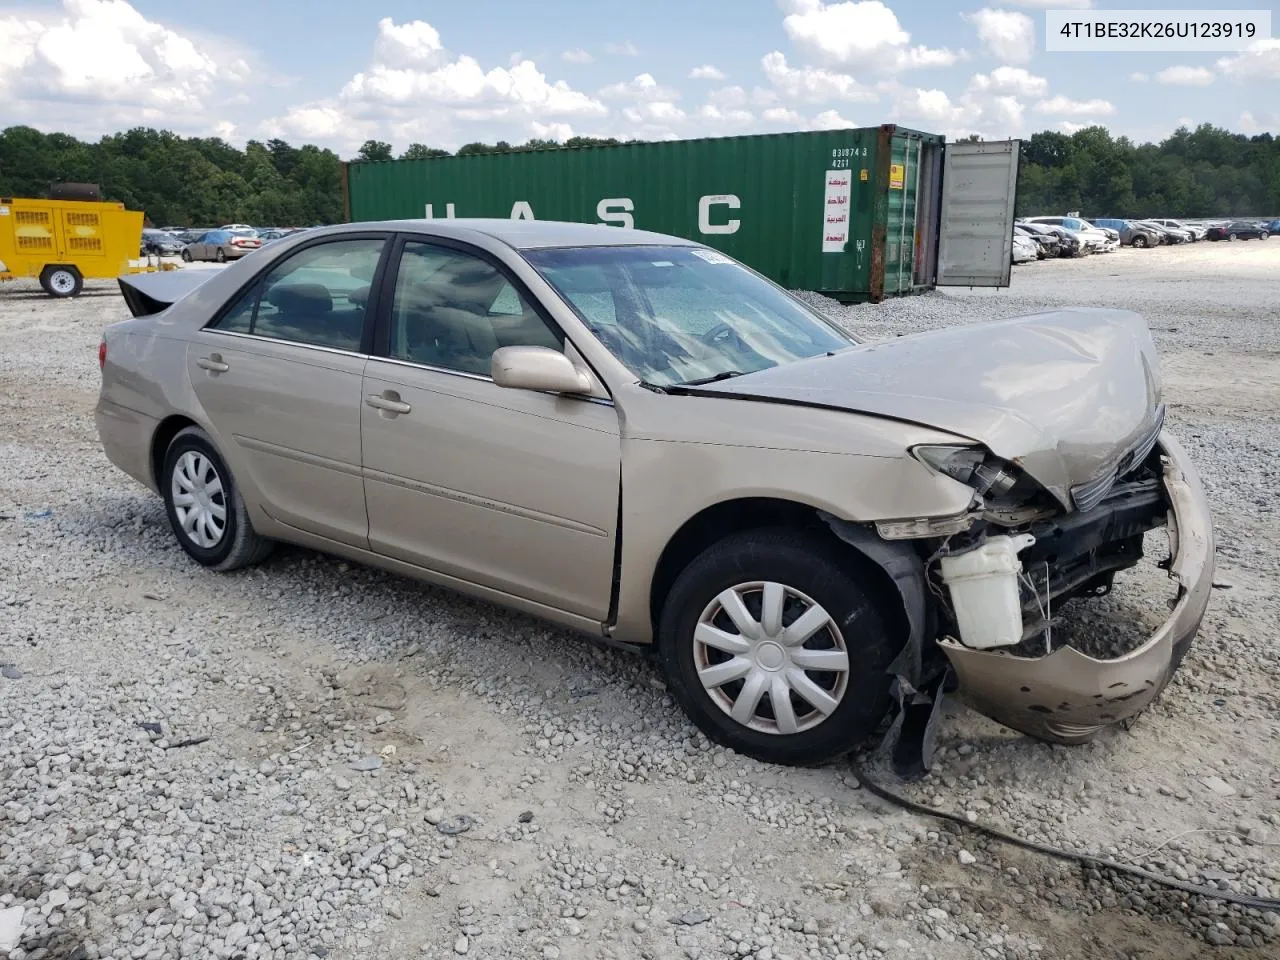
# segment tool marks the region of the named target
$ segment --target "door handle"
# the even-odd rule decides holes
[[[220,373],[229,371],[229,365],[222,361],[220,354],[214,353],[208,357],[197,359],[197,365],[201,368],[214,373]]]
[[[384,394],[374,394],[366,396],[366,404],[374,408],[393,414],[407,414],[411,412],[412,408],[410,404],[399,399],[399,395],[393,391],[388,391]]]

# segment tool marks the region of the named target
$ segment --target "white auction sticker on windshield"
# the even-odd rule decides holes
[[[692,254],[709,263],[716,264],[732,264],[732,259],[717,251],[706,249],[694,249]]]

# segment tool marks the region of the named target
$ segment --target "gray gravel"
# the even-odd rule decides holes
[[[1014,851],[864,797],[844,764],[800,772],[766,767],[711,746],[679,715],[648,660],[597,648],[522,616],[302,550],[282,549],[260,569],[219,576],[194,569],[171,538],[160,503],[110,467],[99,452],[90,414],[98,385],[94,354],[102,325],[125,314],[112,285],[94,283],[78,301],[54,302],[16,284],[0,292],[0,910],[22,907],[21,941],[9,958],[329,957],[966,958],[1201,956],[1208,944],[1232,946],[1226,956],[1275,955],[1280,920]],[[1168,692],[1132,726],[1079,749],[1044,746],[949,704],[938,767],[911,796],[1052,843],[1127,859],[1177,876],[1262,895],[1280,896],[1280,656],[1273,633],[1280,616],[1280,533],[1275,522],[1280,361],[1273,292],[1280,246],[1206,245],[1019,266],[1010,292],[926,296],[870,307],[822,306],[863,334],[881,337],[1074,303],[1137,307],[1149,316],[1163,352],[1171,421],[1199,461],[1218,512],[1221,582],[1200,640]],[[1153,616],[1168,584],[1139,570],[1084,623]]]

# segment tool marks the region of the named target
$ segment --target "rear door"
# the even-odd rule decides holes
[[[1010,283],[1012,242],[1020,141],[1002,141],[950,143],[945,146],[936,282],[938,286],[1005,287]]]

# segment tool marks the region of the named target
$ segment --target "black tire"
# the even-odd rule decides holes
[[[1236,241],[1238,237],[1236,233],[1229,233],[1227,239],[1230,241]]]
[[[1258,239],[1262,240],[1266,240],[1270,237],[1268,233],[1261,233],[1258,238]]]
[[[256,534],[247,515],[247,511],[230,472],[208,435],[198,427],[188,427],[177,433],[165,453],[163,471],[157,481],[165,501],[167,515],[176,538],[186,553],[203,566],[219,572],[229,571],[258,563],[270,553],[274,542]],[[221,492],[207,498],[210,503],[220,507],[224,517],[222,530],[215,543],[201,544],[184,527],[178,513],[181,508],[175,501],[175,474],[188,453],[206,463],[220,483]]]
[[[225,252],[222,247],[218,247],[215,253],[215,261],[219,263],[224,263],[226,259]]]
[[[40,274],[39,281],[43,290],[50,296],[56,298],[66,298],[78,296],[83,290],[83,277],[76,267],[69,265],[50,264],[45,266]]]
[[[1135,236],[1132,242],[1132,246],[1141,249],[1148,247],[1148,242],[1146,236]]]
[[[181,257],[184,262],[190,263],[193,259],[191,254],[189,250],[183,249],[181,253]]]
[[[699,729],[715,742],[763,762],[803,766],[823,763],[848,753],[874,732],[890,706],[888,667],[902,649],[903,641],[874,601],[860,574],[863,566],[843,547],[820,534],[788,529],[764,529],[734,535],[709,547],[678,576],[664,603],[658,631],[658,654],[671,694]],[[756,729],[734,719],[699,680],[695,634],[703,615],[723,592],[738,586],[766,582],[778,583],[809,598],[827,612],[831,622],[798,647],[773,646],[783,650],[838,650],[842,636],[849,670],[833,711],[818,720],[819,712],[797,694],[788,694],[789,705],[803,729],[787,734],[760,728],[776,723],[773,705],[762,696],[749,721]],[[800,669],[807,678],[829,692],[841,690],[837,672]],[[802,599],[788,600],[782,623],[787,626],[806,610]],[[748,679],[732,680],[717,688],[723,699],[740,694]],[[736,657],[707,649],[718,658],[703,664],[706,668]],[[787,675],[786,665],[772,665],[770,677]],[[734,630],[731,621],[713,620]],[[721,609],[716,618],[728,616]]]

